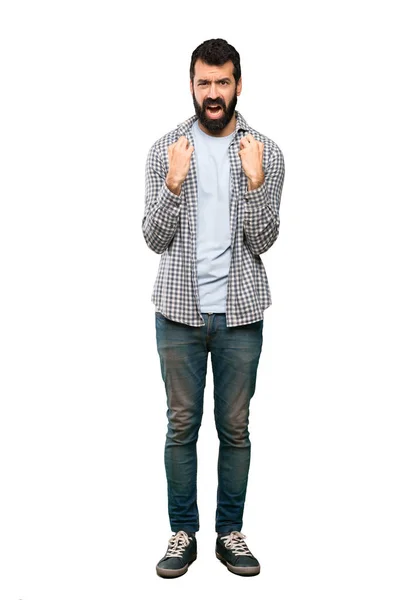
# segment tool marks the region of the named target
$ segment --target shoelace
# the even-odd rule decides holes
[[[247,537],[240,532],[236,531],[232,531],[229,535],[225,536],[221,536],[220,540],[221,539],[224,543],[226,548],[230,548],[235,555],[252,556],[252,555],[246,544],[243,540]]]
[[[181,557],[184,550],[187,545],[189,545],[191,539],[184,531],[180,531],[173,535],[170,539],[168,543],[168,549],[166,554],[166,558],[169,557]]]

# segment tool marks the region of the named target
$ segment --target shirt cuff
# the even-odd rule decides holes
[[[163,204],[169,205],[172,203],[174,206],[179,207],[182,201],[182,190],[180,195],[178,196],[173,193],[167,186],[165,180],[161,189],[161,199]]]
[[[266,178],[264,181],[258,188],[251,190],[247,190],[244,197],[246,201],[247,206],[250,208],[255,208],[259,207],[261,201],[267,201],[267,191]]]

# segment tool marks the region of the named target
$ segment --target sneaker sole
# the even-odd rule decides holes
[[[187,572],[189,566],[196,560],[197,556],[196,554],[191,561],[183,567],[180,569],[166,569],[156,566],[156,571],[159,576],[165,578],[173,578],[181,576]]]
[[[260,566],[246,567],[237,567],[233,565],[228,562],[216,551],[216,556],[228,569],[230,571],[235,574],[245,576],[252,576],[256,575],[260,573]]]

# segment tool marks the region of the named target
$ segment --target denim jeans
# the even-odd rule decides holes
[[[257,370],[262,347],[263,320],[236,327],[226,327],[226,313],[202,313],[206,326],[194,327],[173,321],[155,312],[157,346],[167,398],[168,427],[165,446],[165,465],[168,488],[168,507],[171,530],[175,532],[182,530],[196,532],[199,528],[199,517],[197,503],[197,458],[196,445],[203,412],[203,400],[206,381],[208,355],[210,351],[214,383],[214,417],[219,440],[217,505],[216,514],[216,532],[223,533],[241,529],[250,461],[250,442],[248,428],[250,400],[255,392]]]

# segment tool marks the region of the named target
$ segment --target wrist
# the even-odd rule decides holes
[[[180,195],[181,190],[182,182],[173,176],[169,175],[168,173],[165,181],[168,188],[171,192],[178,196]]]
[[[256,189],[262,185],[264,183],[265,179],[264,173],[260,173],[262,174],[257,174],[251,177],[248,177],[248,190],[250,191]]]

